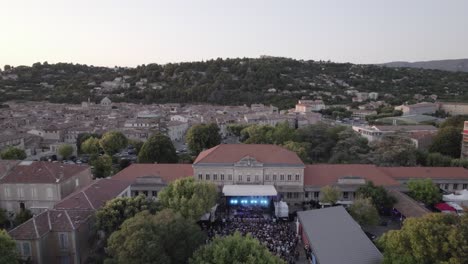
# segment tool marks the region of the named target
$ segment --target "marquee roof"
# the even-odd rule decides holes
[[[272,185],[224,185],[223,190],[223,194],[226,196],[276,196],[277,192],[274,186]]]

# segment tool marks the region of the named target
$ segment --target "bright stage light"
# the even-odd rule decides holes
[[[253,204],[257,204],[257,200],[251,200],[250,203]]]
[[[235,199],[231,199],[231,204],[237,204],[238,202],[239,201]]]

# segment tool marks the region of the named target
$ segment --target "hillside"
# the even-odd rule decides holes
[[[392,68],[373,65],[360,65],[313,61],[300,61],[286,58],[267,57],[257,58],[218,59],[201,62],[192,62],[162,65],[154,64],[142,65],[135,68],[110,68],[64,63],[53,64],[43,63],[36,63],[32,66],[5,67],[0,73],[0,101],[17,100],[45,100],[57,103],[79,103],[89,98],[94,102],[108,95],[113,101],[122,101],[142,103],[198,103],[231,104],[272,103],[282,108],[291,107],[300,97],[321,98],[328,104],[350,104],[352,96],[348,95],[347,90],[357,90],[361,92],[378,92],[381,98],[390,103],[397,104],[413,99],[415,94],[420,94],[425,96],[434,95],[443,100],[451,100],[468,101],[468,73],[406,68]]]
[[[431,61],[409,62],[393,62],[381,64],[384,66],[391,67],[406,67],[415,68],[430,69],[448,71],[456,72],[457,71],[464,72],[468,72],[468,59],[457,59],[453,60],[437,60]]]

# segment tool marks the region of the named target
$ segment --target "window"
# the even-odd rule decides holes
[[[304,194],[305,198],[309,198],[309,192],[305,192]]]
[[[232,174],[228,174],[228,180],[231,181],[232,181]]]
[[[349,193],[347,192],[343,192],[343,197],[344,199],[348,199],[349,197]]]
[[[152,191],[152,197],[157,197],[157,193],[159,192],[155,191]]]
[[[288,174],[290,175],[287,175],[287,180],[290,181],[292,180],[292,175]]]
[[[468,184],[463,184],[462,186],[463,188],[461,189],[467,189],[468,188]]]
[[[238,180],[241,181],[242,181],[242,175],[238,175]]]
[[[17,249],[18,251],[21,255],[26,257],[31,256],[31,246],[30,242],[17,242]]]
[[[213,174],[213,180],[216,181],[218,180],[217,174]]]
[[[18,198],[24,198],[24,191],[22,187],[18,187],[17,191],[18,193]]]
[[[298,174],[295,175],[295,180],[298,181],[300,181],[300,175]]]
[[[247,182],[250,182],[250,175],[247,175],[246,179],[247,177]]]
[[[220,177],[221,181],[224,181],[225,178],[223,173],[222,175],[221,173]]]
[[[198,178],[199,180],[203,180],[203,178],[202,174],[198,174]]]
[[[75,187],[78,187],[79,185],[79,178],[75,179]]]
[[[285,177],[282,173],[280,176],[280,181],[284,181]]]
[[[259,180],[259,175],[255,175],[255,181],[258,182]]]
[[[277,175],[275,173],[273,176],[273,181],[276,181],[277,179]]]
[[[20,202],[20,207],[21,211],[24,211],[25,209],[25,204],[22,202]]]
[[[210,175],[208,174],[205,175],[206,179],[206,180],[210,180]]]
[[[270,179],[269,180],[269,175],[267,173],[265,176],[265,181],[269,181]]]
[[[445,190],[447,190],[449,186],[449,184],[445,184],[444,187]]]
[[[453,184],[453,189],[456,190],[458,189],[458,184]]]
[[[299,197],[299,193],[295,192],[297,193],[293,193],[293,197],[296,199],[300,198]]]
[[[59,233],[59,243],[60,249],[68,249],[68,234],[66,233]]]
[[[148,196],[148,191],[143,191],[143,193],[147,198]]]
[[[51,200],[52,198],[53,200],[53,191],[51,187],[48,187],[47,190],[47,199]]]
[[[287,198],[290,198],[288,199],[292,198],[292,193],[290,192],[287,193]]]
[[[9,187],[5,187],[4,189],[5,191],[5,195],[6,197],[10,197],[11,196],[10,189]]]
[[[37,189],[34,187],[32,187],[31,190],[31,195],[33,199],[37,198]]]
[[[314,199],[318,199],[319,197],[320,192],[314,192]]]

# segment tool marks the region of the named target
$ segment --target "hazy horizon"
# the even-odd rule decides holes
[[[368,64],[402,61],[423,61],[468,58],[468,34],[466,34],[468,1],[454,0],[449,2],[432,0],[395,1],[373,0],[339,1],[296,1],[289,3],[282,1],[249,1],[223,2],[211,0],[193,1],[109,1],[65,1],[53,0],[12,2],[1,0],[0,21],[2,28],[0,39],[0,65],[31,65],[36,62],[64,62],[111,67],[115,66],[132,67],[143,64],[156,63],[161,64],[224,58],[254,58],[264,55],[292,58],[302,60],[319,60]]]

